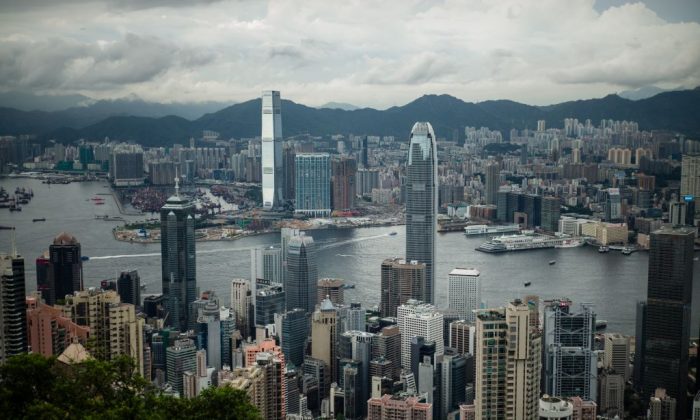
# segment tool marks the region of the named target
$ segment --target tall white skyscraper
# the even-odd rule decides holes
[[[449,278],[448,304],[450,309],[456,310],[461,318],[471,323],[475,322],[476,316],[473,311],[480,308],[481,300],[481,283],[479,278],[480,273],[477,269],[457,268],[450,272]]]
[[[282,153],[282,140],[281,99],[279,91],[263,91],[262,96],[262,190],[263,207],[266,209],[271,209],[277,206],[283,198],[282,187],[284,184],[282,179],[284,175]]]
[[[399,328],[401,335],[401,361],[403,369],[410,369],[411,363],[411,338],[421,336],[427,341],[434,341],[436,345],[435,357],[444,354],[444,341],[443,337],[444,325],[444,319],[443,314],[436,309],[435,306],[411,299],[406,304],[402,305],[397,308],[397,315]]]
[[[406,259],[410,261],[415,260],[426,265],[426,288],[429,303],[434,303],[434,297],[435,273],[434,269],[435,255],[435,242],[437,226],[438,191],[436,138],[432,126],[427,122],[416,122],[411,132],[408,161],[406,175]]]
[[[236,326],[244,338],[246,338],[251,335],[251,331],[254,320],[251,319],[253,314],[251,309],[252,301],[252,292],[249,280],[243,279],[233,279],[231,282],[231,308],[236,320]]]

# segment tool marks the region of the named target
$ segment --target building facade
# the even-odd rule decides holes
[[[415,260],[409,261],[397,258],[383,260],[381,267],[380,315],[384,317],[395,317],[397,308],[411,299],[419,300],[425,302],[428,300],[428,293],[426,265]]]
[[[312,217],[329,217],[331,213],[331,174],[330,155],[326,153],[298,153],[295,158],[295,212],[301,214]]]
[[[263,207],[266,209],[271,209],[279,205],[284,198],[282,189],[284,185],[284,172],[283,167],[282,144],[283,140],[282,135],[281,98],[279,91],[263,91],[262,96],[262,131],[261,135],[262,143],[262,191]]]
[[[477,269],[457,268],[451,271],[448,277],[449,286],[448,295],[448,305],[449,309],[455,310],[462,319],[472,323],[475,322],[476,315],[474,311],[480,308],[481,304],[481,290],[480,273]]]
[[[291,237],[287,245],[287,254],[286,258],[287,268],[287,276],[285,285],[286,301],[286,307],[288,311],[297,308],[303,309],[309,314],[314,312],[316,304],[318,277],[315,245],[312,237],[302,233],[298,236]]]

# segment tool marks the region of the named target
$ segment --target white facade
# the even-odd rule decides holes
[[[411,299],[406,304],[402,305],[397,308],[397,314],[399,329],[401,333],[401,360],[403,368],[409,368],[411,356],[410,351],[410,343],[412,338],[419,336],[424,337],[426,341],[435,341],[436,347],[435,357],[444,354],[443,325],[443,314],[436,309],[435,306]]]
[[[264,91],[262,94],[262,132],[261,136],[262,142],[262,191],[263,207],[266,209],[271,209],[278,205],[283,196],[282,191],[283,164],[281,147],[282,141],[281,100],[279,91]]]
[[[477,269],[456,268],[450,272],[448,279],[449,279],[448,304],[450,309],[456,310],[462,319],[469,321],[471,323],[475,322],[476,316],[473,311],[480,308],[481,300],[481,283],[479,278],[480,273]]]

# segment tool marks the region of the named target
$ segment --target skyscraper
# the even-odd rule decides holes
[[[284,177],[282,149],[282,129],[281,106],[281,99],[279,91],[263,91],[262,96],[262,190],[263,207],[266,209],[271,209],[279,205],[284,198],[282,189],[284,185]]]
[[[318,278],[315,245],[312,237],[303,234],[293,237],[289,241],[287,247],[287,276],[285,288],[286,298],[286,306],[287,310],[291,310],[295,308],[302,308],[309,314],[313,312],[315,308],[317,295],[317,286]]]
[[[573,312],[571,300],[566,299],[559,299],[545,302],[543,330],[544,385],[543,390],[546,394],[562,397],[571,397],[578,396],[586,400],[596,401],[597,397],[597,363],[598,355],[594,348],[595,326],[595,315],[590,305],[582,304],[580,312]]]
[[[444,352],[444,342],[443,335],[444,331],[443,320],[443,314],[432,305],[413,300],[409,300],[407,303],[398,307],[397,312],[398,323],[401,335],[401,364],[404,369],[409,369],[411,361],[411,339],[418,336],[422,337],[427,341],[434,341],[436,346],[436,356],[441,356]]]
[[[255,303],[255,326],[265,327],[264,326],[275,322],[275,314],[280,314],[284,312],[285,308],[285,293],[281,285],[272,283],[272,285],[259,287],[257,289]]]
[[[485,168],[485,203],[495,205],[497,204],[497,194],[499,189],[500,183],[500,169],[498,163],[489,163]]]
[[[331,213],[331,173],[330,156],[326,153],[301,153],[296,155],[295,160],[295,212],[313,217],[329,217]]]
[[[481,304],[481,283],[479,278],[480,272],[475,269],[456,268],[449,273],[449,290],[448,294],[449,308],[457,311],[462,319],[472,323],[475,321],[476,316],[473,311],[479,309]]]
[[[336,342],[338,333],[337,329],[338,319],[338,313],[332,302],[328,299],[324,299],[317,310],[313,314],[311,320],[311,335],[312,339],[311,356],[315,359],[323,361],[330,370],[332,379],[334,382],[337,378]],[[324,385],[330,385],[330,380]],[[326,395],[324,388],[322,394]]]
[[[81,254],[81,246],[75,237],[65,232],[63,232],[56,237],[49,249],[48,284],[48,294],[44,296],[47,304],[53,305],[59,300],[63,300],[66,295],[70,295],[83,289],[83,276]]]
[[[560,203],[558,198],[554,197],[545,197],[542,199],[541,216],[541,228],[546,231],[553,233],[558,231],[560,215]]]
[[[693,270],[694,229],[682,227],[676,228],[663,228],[651,233],[649,260],[647,301],[642,343],[643,349],[642,371],[643,393],[645,398],[651,397],[656,388],[664,388],[669,395],[678,401],[677,419],[685,419],[686,396],[688,381],[688,360]]]
[[[256,290],[258,282],[265,284],[276,283],[283,284],[282,261],[282,249],[278,246],[268,246],[261,248],[256,248],[251,250],[251,277],[253,290]]]
[[[302,366],[304,359],[304,353],[305,345],[308,334],[308,320],[306,312],[301,307],[275,315],[280,318],[281,329],[280,333],[281,339],[281,347],[287,361],[292,363],[296,366]]]
[[[477,419],[528,419],[537,418],[540,388],[541,350],[541,337],[537,329],[531,326],[529,318],[531,313],[527,305],[516,299],[505,308],[485,309],[479,311],[477,315],[476,340],[477,355],[476,366],[476,391],[475,406]]]
[[[693,197],[696,211],[700,211],[700,154],[684,154],[682,158],[680,195]]]
[[[328,296],[335,306],[344,304],[344,282],[342,279],[324,278],[317,281],[317,302],[320,302]]]
[[[194,204],[180,195],[179,190],[179,180],[176,178],[175,194],[168,199],[161,210],[161,246],[162,286],[163,294],[167,300],[167,316],[166,323],[182,332],[193,327],[196,320],[192,318],[190,307],[197,297],[196,273],[195,234]]]
[[[0,364],[11,356],[27,352],[27,315],[26,306],[24,258],[16,254],[15,248],[10,255],[0,255]]]
[[[254,320],[251,318],[253,301],[252,303],[252,292],[249,281],[245,279],[233,279],[231,283],[231,309],[236,320],[236,326],[244,339],[252,335],[252,328],[254,324]]]
[[[415,260],[426,265],[427,303],[434,303],[434,287],[435,281],[434,274],[436,223],[438,201],[437,186],[437,158],[436,139],[432,126],[426,122],[416,122],[412,129],[410,139],[408,162],[406,174],[406,259],[410,261]]]
[[[120,296],[122,302],[141,307],[140,291],[141,293],[140,284],[140,278],[136,269],[131,271],[125,271],[121,272],[119,277],[117,280],[117,292]]]
[[[332,178],[332,208],[339,211],[351,209],[355,207],[357,163],[355,159],[343,156],[332,160],[331,170]]]
[[[194,372],[196,369],[196,357],[197,349],[191,339],[184,338],[175,340],[174,344],[166,349],[166,377],[167,381],[175,391],[182,395],[184,390],[183,375],[185,371],[190,371]]]
[[[411,299],[419,300],[424,302],[428,300],[428,290],[426,282],[426,265],[415,261],[408,261],[398,258],[383,260],[381,267],[380,315],[383,317],[395,317],[397,308]]]

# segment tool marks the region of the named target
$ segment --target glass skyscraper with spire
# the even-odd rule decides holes
[[[436,138],[431,124],[427,122],[416,122],[411,130],[408,161],[406,175],[406,260],[411,261],[415,260],[426,265],[426,294],[429,299],[429,303],[434,303],[435,297],[435,280],[434,265],[435,257],[436,221],[438,201],[437,190],[437,159]]]
[[[281,99],[279,91],[263,91],[262,96],[262,191],[263,207],[266,209],[271,209],[279,205],[284,196],[282,189],[284,185],[283,177],[284,175],[282,149],[282,141]]]

